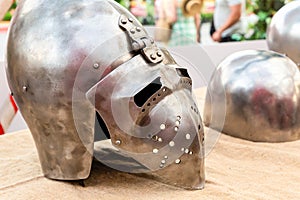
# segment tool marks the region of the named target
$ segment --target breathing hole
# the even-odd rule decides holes
[[[137,106],[142,107],[148,99],[162,87],[162,85],[160,81],[160,77],[159,77],[154,80],[148,85],[139,92],[134,96],[134,101]]]

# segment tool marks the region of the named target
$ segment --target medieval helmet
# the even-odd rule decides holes
[[[253,141],[264,142],[283,142],[296,140],[300,138],[299,115],[300,111],[299,102],[299,84],[300,76],[299,71],[295,63],[290,59],[284,55],[272,51],[262,50],[244,50],[232,54],[227,57],[219,64],[211,78],[208,88],[205,105],[204,116],[204,123],[215,129],[216,123],[218,118],[223,117],[224,113],[219,112],[215,107],[219,108],[225,107],[219,105],[222,99],[226,98],[225,111],[225,118],[222,130],[225,134]]]
[[[112,144],[116,149],[144,166],[148,173],[164,182],[190,189],[201,189],[204,184],[204,165],[203,128],[201,118],[191,92],[192,83],[186,69],[178,66],[167,50],[159,48],[136,19],[125,9],[113,1],[107,0],[89,0],[85,1],[75,0],[54,1],[40,0],[24,0],[19,4],[9,31],[7,50],[7,74],[9,85],[22,114],[29,127],[36,145],[44,176],[52,179],[67,180],[86,179],[90,173],[94,147],[95,110],[99,113],[108,130]]]
[[[300,68],[300,54],[299,50],[300,36],[298,32],[300,24],[299,14],[300,10],[300,1],[291,1],[278,10],[272,18],[271,22],[267,30],[267,36],[266,40],[269,49],[286,55],[296,63]]]

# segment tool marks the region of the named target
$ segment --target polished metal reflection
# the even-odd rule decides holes
[[[113,146],[123,153],[141,163],[148,169],[147,173],[166,183],[189,189],[201,189],[204,185],[204,149],[203,145],[204,135],[201,118],[191,93],[191,80],[186,71],[180,68],[166,50],[160,50],[146,33],[140,23],[126,10],[114,1],[98,0],[62,0],[23,0],[19,4],[9,32],[7,51],[7,75],[10,87],[22,114],[29,127],[35,141],[43,171],[46,177],[53,179],[69,180],[84,179],[89,176],[93,154],[94,136],[95,110],[99,112],[109,130]],[[156,78],[160,79],[161,87],[138,107],[133,98]]]
[[[211,98],[217,98],[224,90],[226,95],[226,114],[223,132],[229,135],[253,141],[272,142],[282,142],[296,140],[300,138],[300,126],[299,85],[300,75],[297,66],[287,57],[281,54],[269,51],[248,50],[235,53],[227,57],[224,61],[220,63],[210,81],[206,98],[204,114],[204,123],[213,127],[212,115],[221,115],[217,111],[211,112],[211,108],[218,105],[211,105]]]
[[[300,62],[300,47],[299,49],[300,41],[300,36],[299,32],[300,28],[300,19],[299,15],[300,11],[300,1],[292,1],[281,8],[273,17],[269,26],[267,34],[267,43],[270,50],[276,51],[280,53],[285,54],[295,62],[299,68]]]

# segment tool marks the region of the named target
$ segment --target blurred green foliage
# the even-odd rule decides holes
[[[252,12],[258,16],[258,20],[257,23],[253,24],[249,24],[249,28],[254,30],[252,35],[248,38],[246,39],[251,40],[260,39],[264,39],[266,38],[266,34],[267,28],[270,23],[273,16],[281,7],[285,5],[285,1],[283,0],[254,0],[250,6],[249,6],[247,11]]]
[[[277,11],[283,6],[290,1],[284,0],[248,0],[247,3],[247,13],[253,16],[251,17],[256,19],[254,20],[250,20],[250,23],[248,20],[248,23],[246,33],[242,34],[233,34],[232,38],[239,41],[244,40],[250,40],[265,39],[267,35],[267,29],[270,23],[272,18]]]
[[[213,13],[201,13],[201,23],[212,22],[213,17]]]
[[[15,9],[16,9],[17,5],[17,4],[18,3],[14,2],[8,11],[4,16],[2,20],[5,21],[10,21],[12,17],[11,11]]]
[[[2,20],[5,21],[10,21],[12,17],[11,13],[9,12],[7,12],[4,16]]]
[[[147,17],[141,22],[145,25],[153,25],[155,24],[154,11],[155,11],[154,4],[154,0],[146,0]]]
[[[128,9],[129,9],[130,4],[129,6],[129,0],[114,0],[117,2],[121,5]]]
[[[142,17],[136,16],[139,21],[144,25],[153,25],[155,24],[154,13],[154,0],[145,0],[146,4],[146,9],[147,15],[146,17]],[[123,6],[127,9],[130,10],[130,0],[114,0]]]

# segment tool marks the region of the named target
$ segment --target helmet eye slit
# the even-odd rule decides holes
[[[149,84],[135,95],[134,97],[134,101],[135,103],[138,107],[142,107],[152,95],[156,93],[157,91],[161,89],[162,85],[160,81],[160,77],[158,77]]]

